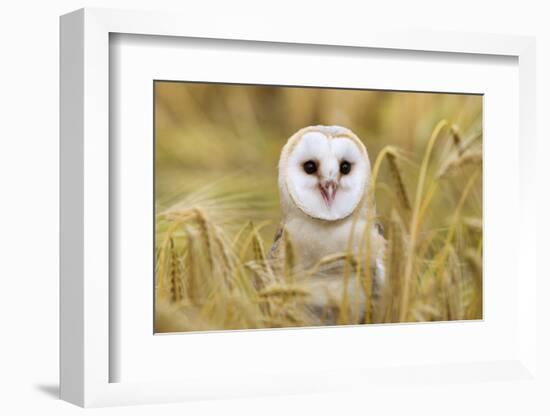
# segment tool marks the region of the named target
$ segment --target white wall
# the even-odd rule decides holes
[[[543,214],[549,211],[548,186],[543,179],[548,179],[549,129],[546,116],[550,114],[550,13],[544,9],[545,1],[445,1],[346,1],[239,1],[215,2],[206,0],[194,1],[143,0],[81,1],[53,0],[47,1],[13,0],[3,3],[0,15],[1,46],[0,53],[0,171],[2,198],[0,205],[1,271],[0,303],[2,338],[0,345],[0,413],[7,415],[40,412],[44,414],[71,414],[81,410],[56,399],[58,366],[58,16],[83,6],[187,11],[198,19],[212,13],[232,14],[241,13],[279,20],[282,28],[312,19],[336,31],[340,25],[381,25],[447,30],[536,35],[538,44],[538,81],[539,187],[541,191],[539,229],[540,251],[549,225]],[[101,409],[100,414],[146,414],[153,411],[162,414],[293,414],[313,411],[317,414],[368,413],[368,391],[361,400],[343,392],[332,395],[225,401],[133,408]],[[542,414],[544,410],[515,392],[514,387],[503,384],[494,388],[494,394],[477,404],[482,397],[470,386],[440,386],[438,395],[422,396],[422,391],[413,390],[399,397],[388,390],[387,413],[416,411],[420,414],[513,414]],[[538,286],[540,311],[550,317],[549,308],[544,301],[550,285],[544,281]],[[549,267],[540,259],[538,272],[548,276]],[[540,331],[546,351],[550,351],[547,332]],[[542,392],[528,392],[534,397]]]

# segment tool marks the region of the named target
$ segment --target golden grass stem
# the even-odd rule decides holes
[[[419,217],[425,181],[426,181],[428,167],[433,148],[441,132],[449,123],[445,120],[441,120],[436,126],[432,133],[427,146],[422,163],[419,176],[419,180],[417,186],[414,207],[410,227],[410,240],[407,248],[405,272],[404,273],[404,286],[401,300],[400,313],[400,321],[405,322],[407,318],[408,306],[410,294],[410,290],[414,260],[414,255],[419,228]]]
[[[362,280],[365,299],[366,300],[363,321],[368,324],[371,321],[372,309],[372,302],[371,298],[372,290],[372,280],[370,263],[371,241],[371,230],[375,216],[374,198],[376,189],[377,180],[383,160],[387,158],[394,157],[397,153],[396,148],[392,146],[385,146],[378,155],[374,163],[370,179],[370,184],[368,192],[366,193],[367,215],[365,226],[363,232],[363,240],[360,246],[359,259],[366,259]],[[361,260],[356,274],[356,279],[360,279],[361,271]],[[359,287],[358,281],[356,281],[356,288]],[[363,246],[365,251],[363,253]]]

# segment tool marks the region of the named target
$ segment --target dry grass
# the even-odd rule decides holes
[[[381,149],[373,164],[372,186],[368,204],[377,202],[379,218],[368,218],[369,224],[376,220],[383,222],[388,246],[385,259],[387,274],[385,286],[380,289],[380,299],[365,311],[364,323],[378,323],[480,319],[482,315],[482,226],[480,192],[481,188],[481,134],[477,132],[467,139],[463,138],[457,126],[441,121],[432,129],[418,158],[406,149],[390,146]],[[362,261],[344,253],[327,258],[310,270],[295,270],[292,254],[292,244],[285,238],[286,261],[283,267],[276,267],[270,260],[268,254],[272,241],[263,234],[268,223],[247,220],[257,215],[245,210],[250,204],[239,205],[239,201],[251,199],[249,194],[236,192],[221,196],[211,187],[187,196],[159,211],[156,221],[156,331],[161,332],[278,327],[313,326],[323,324],[318,315],[338,315],[338,324],[356,324],[360,318],[349,312],[350,300],[345,293],[331,294],[335,297],[333,310],[312,312],[308,306],[308,292],[302,282],[334,262],[346,262],[342,278],[347,280]],[[367,267],[362,273],[354,273],[370,287],[370,272]],[[370,250],[368,237],[360,255],[368,260]],[[368,288],[365,295],[372,296]]]

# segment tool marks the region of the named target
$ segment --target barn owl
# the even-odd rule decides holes
[[[309,126],[293,134],[281,151],[278,181],[282,214],[282,222],[271,251],[272,258],[280,259],[286,255],[280,241],[288,237],[292,246],[294,266],[299,270],[317,270],[316,276],[303,277],[303,283],[310,294],[308,301],[314,311],[320,313],[339,303],[343,292],[347,291],[351,303],[355,305],[357,315],[361,315],[366,303],[363,288],[357,286],[360,279],[350,278],[346,289],[342,261],[318,267],[323,258],[338,258],[338,254],[349,253],[348,248],[357,256],[361,247],[365,247],[365,238],[370,238],[370,259],[363,262],[363,268],[370,267],[375,295],[384,279],[384,261],[385,240],[380,227],[374,220],[368,230],[366,197],[369,184],[371,169],[367,150],[359,138],[349,129],[338,126]]]

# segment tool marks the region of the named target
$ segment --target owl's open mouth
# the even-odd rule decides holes
[[[323,185],[319,184],[320,191],[323,198],[323,199],[329,208],[330,207],[335,198],[337,190],[337,184],[331,181]]]

